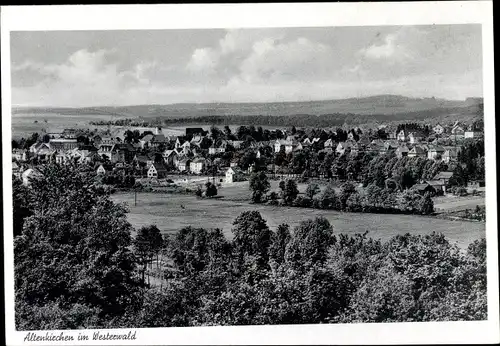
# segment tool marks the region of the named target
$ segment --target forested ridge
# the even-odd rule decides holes
[[[465,252],[439,234],[430,233],[424,236],[408,234],[396,236],[384,243],[370,238],[369,234],[346,236],[323,218],[305,220],[292,229],[285,223],[272,230],[258,211],[246,211],[235,218],[232,230],[234,237],[230,242],[219,229],[186,227],[171,236],[164,235],[153,225],[139,229],[132,238],[133,229],[126,219],[126,207],[112,202],[107,191],[101,188],[94,179],[71,166],[41,165],[41,175],[27,187],[13,180],[16,326],[18,330],[224,325],[419,321],[486,320],[486,239],[474,241]],[[162,261],[165,280],[154,280],[147,269]]]

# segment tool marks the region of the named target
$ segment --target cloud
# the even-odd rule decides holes
[[[397,32],[395,33],[386,34],[382,44],[373,44],[368,47],[364,48],[359,51],[359,54],[365,58],[377,60],[381,59],[393,61],[398,61],[406,59],[411,59],[412,55],[409,51],[403,44],[400,39],[401,33]]]

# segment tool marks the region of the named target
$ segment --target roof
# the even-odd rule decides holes
[[[205,163],[205,159],[203,158],[196,158],[190,163]]]
[[[167,169],[163,164],[159,163],[153,163],[149,168],[150,170],[153,166],[157,172],[166,172],[167,170]]]
[[[413,185],[412,189],[416,190],[420,190],[421,191],[426,189],[430,187],[433,188],[432,185],[431,185],[427,183],[420,183],[422,184],[417,184]]]
[[[446,150],[443,147],[439,146],[430,146],[429,149],[429,151],[443,152]]]
[[[449,179],[453,176],[453,172],[440,172],[432,179],[434,180],[445,179]]]
[[[141,141],[145,142],[149,142],[153,139],[154,135],[150,134],[148,134],[146,135],[141,138]]]
[[[428,180],[430,181],[426,181],[426,183],[432,186],[441,186],[444,184],[441,181],[437,180]]]
[[[12,162],[12,169],[14,170],[15,169],[19,169],[19,165],[15,162]]]
[[[151,141],[156,142],[163,143],[168,141],[166,137],[165,138],[164,134],[157,134],[152,137]]]
[[[409,151],[417,154],[425,154],[425,150],[421,147],[420,146],[416,146],[414,147]]]
[[[242,174],[244,173],[240,168],[236,167],[230,167],[226,172],[226,173],[230,173],[233,172],[233,174]]]

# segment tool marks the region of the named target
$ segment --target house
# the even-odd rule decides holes
[[[66,151],[68,150],[72,150],[78,147],[79,145],[76,138],[60,138],[56,139],[50,139],[49,144],[51,149],[58,150],[62,150]]]
[[[274,146],[276,154],[277,153],[284,149],[285,153],[289,153],[293,151],[294,147],[296,147],[298,143],[295,141],[289,141],[281,139],[277,139],[279,140],[276,140]]]
[[[407,156],[412,158],[415,157],[425,158],[427,156],[427,152],[425,150],[422,146],[415,146],[409,151]]]
[[[400,141],[405,141],[407,140],[406,131],[403,129],[399,131],[396,137],[397,140]]]
[[[231,183],[245,180],[245,176],[243,171],[238,168],[234,167],[229,167],[225,174],[225,182],[227,183]]]
[[[56,152],[55,157],[55,162],[58,164],[65,164],[70,162],[71,161],[71,157],[65,153],[63,152]]]
[[[164,163],[168,166],[172,167],[177,166],[177,163],[179,159],[179,152],[178,154],[177,150],[174,149],[172,150],[165,150],[165,152],[163,154]]]
[[[446,186],[442,181],[438,180],[427,180],[429,181],[425,181],[425,182],[434,188],[436,192],[436,195],[441,195],[445,193],[446,191]]]
[[[168,138],[165,137],[163,133],[158,133],[154,135],[153,136],[150,141],[149,146],[154,149],[156,149],[162,146],[166,146],[167,145],[169,141]]]
[[[183,159],[178,161],[178,167],[177,167],[180,172],[183,172],[187,170],[190,166],[190,160],[186,158]]]
[[[342,155],[346,153],[347,152],[345,151],[350,152],[352,146],[353,145],[348,142],[340,142],[337,146],[335,150],[339,155]]]
[[[458,125],[454,125],[450,132],[451,132],[450,138],[455,139],[463,139],[465,136],[465,131],[463,127],[457,124]]]
[[[147,172],[148,179],[149,178],[154,178],[161,179],[166,177],[168,171],[166,167],[161,163],[153,163],[149,168]]]
[[[21,161],[27,161],[28,155],[27,156],[27,151],[22,149],[13,149],[12,152],[12,160]]]
[[[232,146],[236,149],[240,149],[244,141],[238,140],[230,140],[226,142]]]
[[[86,153],[85,155],[85,153],[77,159],[80,164],[88,164],[97,160],[98,159],[98,155],[97,152],[93,151]]]
[[[153,134],[147,134],[141,138],[139,142],[141,146],[142,149],[149,147],[154,136]]]
[[[407,156],[408,156],[409,150],[407,146],[406,145],[402,145],[397,148],[395,152],[397,157],[400,158]]]
[[[433,127],[433,132],[438,135],[440,135],[444,133],[445,132],[445,128],[441,125],[438,123],[437,125]]]
[[[421,195],[425,195],[425,193],[430,193],[432,197],[433,196],[436,195],[437,192],[435,188],[431,185],[427,183],[423,183],[419,184],[416,184],[412,186],[411,190],[415,191]]]
[[[29,150],[30,152],[31,153],[37,156],[41,156],[43,157],[51,154],[51,148],[50,144],[41,142],[37,142],[31,146]]]
[[[327,139],[329,140],[325,141],[324,146],[326,148],[333,148],[334,142],[332,139]]]
[[[80,131],[79,131],[75,129],[64,129],[61,135],[61,137],[63,137],[67,139],[75,139],[77,138]]]
[[[450,172],[445,171],[438,173],[433,179],[434,181],[438,181],[442,183],[443,185],[447,185],[447,184],[449,180],[453,175],[453,172]]]
[[[442,155],[442,158],[445,163],[456,162],[458,157],[458,149],[454,147],[446,149]]]
[[[26,170],[21,174],[21,178],[24,186],[28,186],[34,178],[41,177],[42,175],[40,172],[33,168],[30,168]]]
[[[396,144],[389,142],[385,142],[383,146],[379,148],[379,154],[383,155],[388,154],[394,151],[398,147]]]
[[[408,137],[410,144],[414,144],[418,143],[423,140],[424,136],[422,134],[415,132],[411,132],[408,136]]]
[[[12,162],[12,174],[17,178],[21,178],[21,169],[17,162]]]
[[[104,166],[106,165],[102,164],[98,166],[97,171],[96,171],[98,175],[103,175],[107,173],[105,172],[111,171],[111,168],[108,166]]]
[[[209,154],[213,155],[216,154],[223,153],[226,151],[226,147],[227,145],[225,141],[224,141],[217,145],[212,145],[209,149]]]
[[[195,174],[201,174],[202,170],[206,167],[206,160],[202,158],[197,158],[190,162],[189,167],[190,171]]]
[[[484,137],[484,136],[483,132],[477,131],[469,130],[464,132],[464,138],[480,138]]]
[[[445,151],[443,147],[437,146],[431,146],[429,149],[427,159],[434,160],[442,159],[442,155],[443,155]]]

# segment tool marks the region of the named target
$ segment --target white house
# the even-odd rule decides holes
[[[190,163],[189,167],[191,172],[195,174],[200,174],[205,166],[206,164],[206,163],[205,159],[201,158],[196,158]]]
[[[183,172],[187,170],[189,168],[190,164],[190,160],[186,158],[178,161],[178,165],[177,167],[179,171]]]
[[[293,141],[282,140],[278,139],[275,143],[274,146],[276,154],[277,153],[284,149],[285,153],[289,153],[293,151],[294,145]]]
[[[444,148],[443,148],[439,146],[434,146],[430,148],[429,147],[428,155],[428,159],[432,160],[436,160],[440,157],[442,160],[442,155],[443,155],[445,151]]]
[[[325,141],[324,146],[326,148],[333,148],[333,145],[334,143],[332,139],[327,139],[329,140]]]
[[[98,175],[102,175],[106,174],[106,170],[104,166],[104,165],[101,164],[97,169],[97,173]]]
[[[440,135],[444,133],[445,132],[445,128],[441,125],[438,123],[437,125],[433,127],[433,132],[436,134]]]
[[[239,169],[235,167],[231,167],[226,171],[225,176],[225,182],[227,183],[231,183],[239,181],[242,181],[244,178],[244,173]]]
[[[149,168],[147,174],[148,178],[158,178],[160,179],[166,177],[167,173],[167,169],[161,164],[153,163]]]
[[[397,140],[400,141],[406,141],[406,134],[404,130],[400,130],[400,131],[397,135]]]

